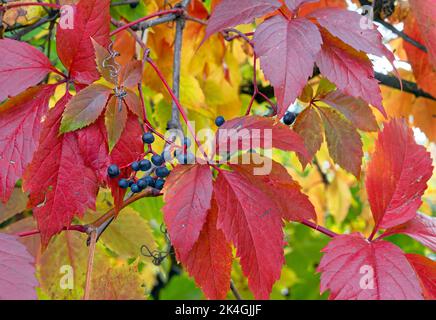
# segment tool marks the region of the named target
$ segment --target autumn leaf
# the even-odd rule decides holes
[[[36,289],[38,283],[35,277],[34,259],[28,252],[24,246],[19,242],[17,237],[0,233],[0,300],[37,300]]]
[[[55,86],[48,85],[35,87],[29,89],[17,96],[0,105],[0,201],[5,202],[9,199],[16,182],[22,175],[25,169],[32,159],[34,153],[38,146],[42,125],[41,121],[48,109],[49,99],[55,90]]]
[[[193,276],[197,283],[202,289],[208,299],[225,299],[227,293],[230,287],[232,260],[232,249],[221,230],[217,229],[217,221],[218,209],[215,200],[212,200],[212,204],[200,234],[196,242],[185,259],[181,260],[190,275]]]
[[[360,234],[355,233],[348,235],[338,235],[322,250],[324,253],[317,271],[321,273],[321,293],[330,290],[330,299],[337,300],[419,300],[423,298],[419,282],[412,267],[401,250],[391,243],[384,241],[369,242]]]
[[[164,217],[172,242],[181,260],[185,260],[199,236],[207,217],[207,213],[211,206],[212,190],[212,174],[208,165],[179,165],[171,172],[164,189],[164,195],[165,206],[163,207]]]
[[[287,7],[293,11],[295,11],[302,5],[306,3],[318,2],[317,1],[319,0],[285,0],[285,5],[286,3]]]
[[[108,140],[109,150],[111,152],[119,140],[122,134],[125,129],[128,115],[127,109],[124,103],[120,99],[115,96],[112,96],[109,101],[105,113],[105,124],[108,136]]]
[[[277,206],[269,196],[259,189],[238,172],[221,171],[214,185],[214,192],[218,206],[218,214],[217,227],[223,231],[228,241],[233,243],[237,250],[244,275],[248,277],[248,284],[256,299],[268,299],[274,282],[280,278],[281,268],[284,262],[283,249],[284,240],[283,236],[282,223]]]
[[[32,86],[36,85],[45,78],[46,75],[51,71],[55,70],[50,61],[45,55],[35,48],[27,43],[9,39],[0,39],[0,102],[4,101],[7,98],[18,94]]]
[[[407,259],[414,269],[419,280],[422,288],[424,297],[429,300],[436,300],[436,262],[430,259],[420,255],[416,254],[406,254]]]
[[[8,219],[12,217],[16,214],[20,213],[25,210],[26,210],[28,197],[20,188],[14,188],[8,201],[4,204],[0,201],[0,224],[4,222]]]
[[[271,83],[275,90],[279,106],[278,117],[280,118],[284,115],[288,108],[300,94],[312,74],[316,57],[321,48],[322,40],[320,33],[317,27],[308,20],[300,18],[288,20],[279,14],[267,20],[258,27],[256,31],[253,39],[255,46],[255,51],[260,60],[262,70],[264,71],[266,77]]]
[[[57,42],[57,51],[59,58],[68,70],[72,78],[80,83],[89,84],[95,81],[100,77],[96,67],[94,49],[91,38],[105,48],[109,44],[110,12],[109,14],[110,0],[81,0],[78,4],[74,6],[73,28],[64,27],[59,23],[56,34]]]
[[[366,187],[368,198],[376,225],[375,229],[390,228],[406,222],[414,218],[418,209],[422,203],[421,198],[427,187],[427,182],[432,175],[433,168],[430,156],[423,147],[416,144],[413,133],[404,120],[393,120],[386,124],[383,132],[379,134],[374,153],[367,170]]]
[[[59,130],[62,113],[71,96],[67,93],[48,114],[41,133],[40,145],[24,175],[24,189],[30,193],[30,204],[33,208],[33,213],[38,223],[38,228],[41,233],[42,246],[46,246],[51,238],[65,227],[69,227],[75,215],[81,215],[89,208],[95,208],[95,199],[98,189],[97,177],[93,170],[86,166],[80,153],[77,139],[74,133],[69,133],[59,136]]]

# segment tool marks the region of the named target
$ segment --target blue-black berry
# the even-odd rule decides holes
[[[133,183],[131,187],[130,187],[132,192],[135,193],[139,193],[141,190],[139,186],[138,185],[134,183],[134,185]]]
[[[135,9],[137,6],[138,8],[139,3],[139,0],[138,1],[138,2],[134,2],[129,4],[130,6],[130,8]]]
[[[215,120],[215,122],[216,126],[221,127],[225,122],[225,120],[223,116],[218,116]]]
[[[138,187],[142,190],[146,188],[148,185],[144,179],[139,179],[137,182]]]
[[[114,178],[120,175],[120,170],[118,166],[114,164],[109,166],[107,172],[109,176],[109,177]]]
[[[292,112],[287,112],[283,118],[283,123],[288,126],[293,124],[295,122],[297,115],[296,113]]]
[[[125,179],[120,179],[118,183],[119,187],[123,189],[127,189],[129,186],[129,181]]]
[[[134,171],[138,171],[140,170],[140,166],[139,162],[136,161],[131,164],[131,169]]]
[[[141,179],[146,183],[147,186],[153,187],[154,185],[154,180],[151,176],[147,176]]]
[[[155,139],[154,135],[150,132],[147,132],[143,134],[142,139],[145,144],[152,144],[155,140]]]
[[[152,165],[151,166],[151,162],[147,159],[144,159],[139,162],[140,170],[145,172],[146,171],[150,170]]]
[[[161,166],[164,162],[164,158],[163,160],[162,156],[158,155],[153,155],[151,159],[151,162],[156,166]]]
[[[158,167],[155,172],[157,177],[163,178],[167,177],[170,173],[171,172],[167,169],[169,168],[163,167]]]
[[[159,190],[162,190],[164,186],[165,182],[165,180],[164,179],[160,179],[160,178],[156,180],[155,184],[155,188]]]

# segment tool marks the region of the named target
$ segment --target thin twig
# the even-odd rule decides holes
[[[232,292],[236,299],[237,300],[243,300],[234,283],[232,279],[230,282],[230,287]]]

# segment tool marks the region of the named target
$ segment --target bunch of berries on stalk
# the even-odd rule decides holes
[[[165,183],[165,179],[169,176],[170,172],[169,166],[174,156],[180,164],[190,164],[195,162],[195,155],[187,150],[191,145],[191,141],[188,137],[183,138],[183,146],[181,147],[174,144],[167,144],[162,154],[158,154],[153,151],[152,146],[155,141],[155,135],[151,132],[145,132],[141,139],[148,149],[144,157],[129,164],[128,166],[120,168],[116,163],[109,166],[107,171],[109,178],[114,179],[118,178],[118,186],[123,189],[129,189],[133,193],[139,193],[147,188],[153,188],[158,190],[162,190]],[[126,178],[120,178],[123,169],[130,167],[131,171],[130,177]]]

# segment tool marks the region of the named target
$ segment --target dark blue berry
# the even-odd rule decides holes
[[[283,118],[283,123],[288,126],[293,124],[296,119],[297,115],[296,113],[292,112],[287,112]]]
[[[155,172],[157,177],[163,178],[167,177],[170,173],[171,172],[167,169],[169,168],[163,167],[158,167]]]
[[[119,180],[118,184],[120,188],[125,189],[127,189],[129,186],[129,181],[125,179],[120,179],[122,180]]]
[[[184,140],[184,144],[188,149],[191,145],[191,140],[187,137],[185,137]]]
[[[150,170],[152,165],[150,161],[146,159],[144,159],[139,162],[140,170],[145,172],[146,171]]]
[[[132,187],[130,187],[132,192],[135,193],[139,193],[141,191],[140,187],[136,184],[135,183],[130,186]]]
[[[146,183],[147,186],[152,186],[150,187],[154,186],[154,179],[152,177],[148,176],[145,177],[141,179]]]
[[[148,185],[144,179],[139,179],[137,182],[138,187],[142,190],[146,188]]]
[[[155,139],[154,135],[150,132],[147,132],[143,134],[142,139],[145,144],[152,144],[155,140]]]
[[[120,170],[118,166],[114,164],[109,166],[107,172],[109,176],[109,177],[114,178],[120,175]]]
[[[157,179],[155,183],[155,188],[159,190],[162,190],[164,186],[165,182],[165,180],[163,179]]]
[[[151,159],[151,161],[154,165],[159,166],[161,166],[164,162],[164,158],[163,160],[162,156],[158,155],[153,155]]]
[[[134,2],[129,4],[130,6],[130,8],[135,9],[137,6],[138,8],[139,3],[139,0],[138,1],[138,2]]]
[[[223,116],[218,116],[215,120],[215,122],[216,126],[221,127],[225,122],[225,120]]]
[[[131,169],[134,171],[138,171],[140,170],[140,166],[139,162],[136,161],[131,164]]]
[[[133,180],[128,180],[129,186],[130,188],[135,182]]]

